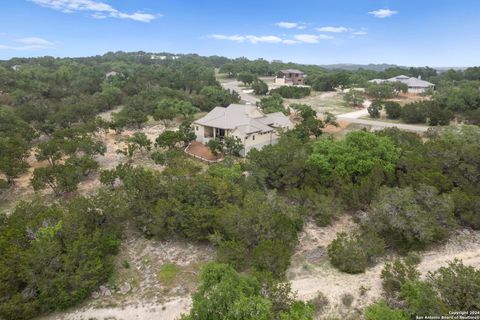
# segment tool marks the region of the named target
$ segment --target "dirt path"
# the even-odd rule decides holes
[[[331,226],[324,228],[318,227],[312,223],[308,223],[302,233],[297,251],[292,260],[292,264],[288,272],[288,277],[292,284],[292,289],[297,292],[299,298],[303,300],[313,299],[320,291],[327,297],[330,303],[323,316],[339,315],[343,316],[356,314],[366,306],[380,298],[382,294],[380,274],[385,262],[395,257],[388,257],[362,274],[354,275],[343,273],[332,267],[328,261],[326,247],[335,237],[336,232],[353,230],[356,226],[348,216],[345,216]],[[456,258],[463,260],[464,264],[480,268],[480,231],[474,231],[462,230],[453,235],[447,243],[440,245],[425,252],[421,253],[422,261],[418,267],[422,274],[435,270]],[[343,295],[352,295],[354,299],[352,305],[347,307],[341,303]]]

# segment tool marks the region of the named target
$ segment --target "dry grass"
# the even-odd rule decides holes
[[[285,99],[286,105],[297,103],[306,104],[310,105],[314,110],[321,114],[328,112],[336,115],[354,111],[358,110],[356,109],[345,105],[343,100],[343,96],[337,92],[320,92],[312,91],[311,95],[307,97],[300,99]]]

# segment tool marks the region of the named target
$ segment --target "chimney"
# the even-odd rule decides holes
[[[420,81],[422,77],[421,76],[420,74],[418,77],[418,78]]]

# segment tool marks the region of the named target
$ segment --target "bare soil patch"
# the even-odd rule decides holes
[[[175,320],[183,313],[187,313],[191,306],[191,293],[195,291],[197,284],[197,278],[202,265],[214,259],[215,251],[211,246],[194,244],[178,241],[165,241],[149,240],[137,231],[130,230],[121,247],[120,252],[115,261],[115,273],[108,283],[92,294],[91,298],[82,305],[63,312],[49,315],[38,319],[45,320],[59,319],[64,320],[96,319],[151,320]],[[174,277],[167,281],[159,275],[164,265],[175,265],[177,271]]]
[[[299,239],[300,241],[288,272],[288,277],[292,284],[293,291],[297,291],[298,297],[303,300],[313,299],[320,291],[328,298],[329,304],[319,319],[331,316],[351,317],[356,318],[367,305],[376,301],[382,296],[382,291],[380,274],[386,261],[392,260],[396,256],[388,256],[362,274],[352,275],[340,272],[329,263],[326,249],[328,245],[335,237],[337,232],[348,232],[355,229],[356,225],[349,216],[344,216],[329,227],[321,228],[312,223],[307,223]],[[480,231],[459,230],[445,243],[434,247],[421,253],[422,261],[418,267],[424,277],[427,272],[435,270],[456,258],[463,260],[464,264],[480,268]],[[342,303],[343,295],[353,295],[353,303],[348,307]]]

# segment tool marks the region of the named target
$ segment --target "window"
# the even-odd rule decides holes
[[[255,138],[255,135],[252,135],[252,139],[254,142]]]
[[[197,125],[196,127],[196,131],[199,131],[199,127]]]

